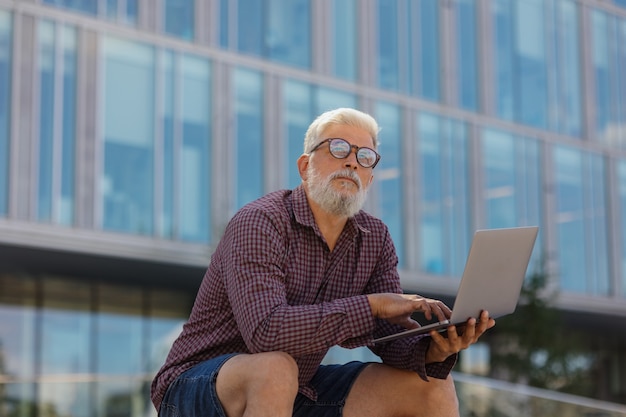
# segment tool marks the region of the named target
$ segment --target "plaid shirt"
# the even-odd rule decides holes
[[[169,384],[185,371],[202,361],[231,352],[253,353],[271,351],[282,351],[290,354],[299,366],[300,392],[314,400],[317,395],[309,383],[329,348],[335,345],[351,348],[373,344],[372,339],[400,330],[387,322],[373,317],[366,295],[370,293],[401,292],[395,249],[387,228],[381,221],[362,211],[348,221],[334,248],[330,251],[316,224],[302,186],[291,191],[285,190],[274,192],[242,208],[231,220],[205,274],[189,319],[170,351],[165,363],[152,383],[152,401],[158,409]],[[441,363],[425,364],[425,356],[430,337],[418,336],[370,347],[385,363],[399,368],[415,370],[425,381],[428,377],[445,378],[455,364],[456,354]]]

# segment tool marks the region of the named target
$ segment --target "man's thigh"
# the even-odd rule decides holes
[[[433,416],[458,416],[458,405],[454,383],[451,376],[446,379],[439,379],[431,377],[425,382],[415,371],[399,369],[379,363],[373,363],[363,370],[355,381],[346,400],[343,417],[364,417],[373,416],[380,417],[392,415]]]

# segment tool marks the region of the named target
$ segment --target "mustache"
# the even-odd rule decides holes
[[[342,178],[347,178],[354,181],[357,185],[359,190],[360,189],[362,188],[362,184],[360,179],[358,175],[352,170],[348,169],[344,169],[340,171],[338,171],[330,175],[328,179],[329,182],[335,179]]]

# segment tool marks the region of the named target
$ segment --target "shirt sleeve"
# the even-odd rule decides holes
[[[271,213],[260,210],[242,210],[234,217],[227,228],[223,240],[227,247],[227,256],[223,264],[226,290],[238,328],[247,347],[252,353],[277,350],[286,352],[295,357],[323,351],[348,339],[371,334],[374,328],[374,322],[367,297],[362,295],[311,305],[289,305],[287,301],[284,270],[283,266],[288,260],[289,219],[274,218]]]
[[[427,381],[429,376],[440,379],[445,379],[457,362],[457,355],[452,355],[443,362],[432,363],[426,364],[425,356],[432,338],[428,335],[423,335],[405,338],[386,343],[379,346],[375,345],[371,346],[372,339],[401,331],[405,329],[381,319],[376,319],[373,337],[370,341],[370,349],[381,358],[383,363],[402,369],[412,370],[418,373],[422,379]],[[399,275],[397,270],[398,260],[394,245],[387,230],[383,247],[376,272],[372,278],[368,293],[383,293],[387,292],[402,293]]]

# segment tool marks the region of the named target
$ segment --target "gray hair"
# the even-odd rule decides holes
[[[367,131],[370,135],[373,141],[374,150],[378,147],[378,138],[379,126],[373,117],[368,114],[352,108],[339,108],[322,113],[311,124],[307,130],[304,141],[304,153],[307,154],[324,138],[319,138],[329,126],[336,125],[347,125],[357,127]]]

